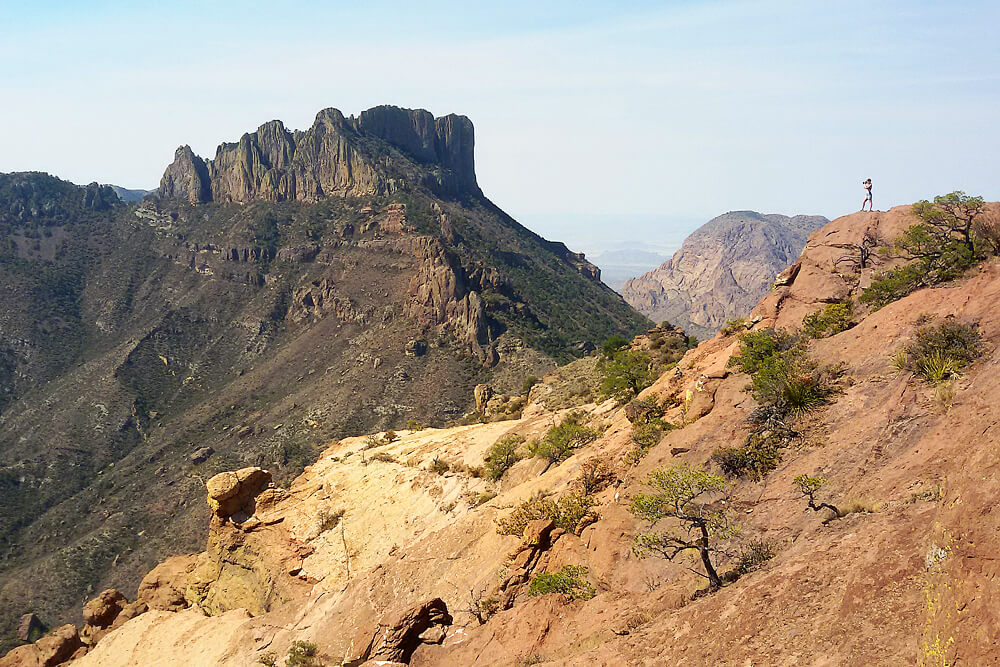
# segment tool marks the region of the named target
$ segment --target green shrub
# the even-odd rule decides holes
[[[937,325],[930,325],[918,328],[913,341],[896,352],[892,360],[893,366],[900,371],[907,370],[935,385],[940,385],[959,375],[960,371],[982,354],[981,336],[976,323],[964,324],[949,319]]]
[[[747,330],[747,322],[746,318],[737,318],[728,320],[721,330],[722,335],[727,336]]]
[[[616,398],[620,403],[624,403],[632,399],[644,389],[652,384],[656,377],[651,367],[650,357],[645,353],[626,349],[617,351],[609,358],[602,360],[600,368],[602,379],[600,390],[603,397],[608,398]]]
[[[582,424],[582,415],[578,413],[570,413],[559,425],[552,427],[540,440],[529,445],[529,453],[534,456],[548,459],[552,462],[559,462],[569,457],[575,449],[599,437],[599,432]]]
[[[822,309],[808,315],[803,320],[803,332],[807,337],[816,339],[834,335],[847,329],[852,325],[853,305],[851,301],[841,303],[829,303]]]
[[[287,659],[286,663],[287,667],[319,667],[319,663],[316,658],[317,644],[307,641],[297,640],[291,644],[287,655]]]
[[[626,456],[626,462],[633,465],[649,452],[651,448],[658,444],[666,432],[673,429],[673,425],[657,417],[651,419],[645,423],[635,423],[632,428],[631,439],[635,445]]]
[[[864,289],[859,299],[860,303],[870,306],[873,310],[877,310],[893,302],[906,296],[927,284],[925,272],[918,266],[914,264],[910,264],[875,274],[870,287]]]
[[[528,395],[533,387],[541,381],[535,376],[531,375],[526,378],[523,383],[521,389],[521,393],[526,396]]]
[[[572,565],[565,565],[556,573],[541,573],[535,576],[530,583],[528,592],[529,596],[538,596],[553,593],[566,595],[574,599],[590,600],[596,595],[596,589],[587,580],[588,569],[584,566]]]
[[[921,327],[916,331],[913,342],[906,348],[909,355],[915,358],[925,357],[934,353],[938,353],[958,363],[962,367],[967,365],[980,355],[982,351],[981,338],[977,323],[962,324],[951,319],[947,319],[939,325]]]
[[[614,334],[606,339],[602,346],[602,352],[603,356],[609,359],[613,357],[615,353],[628,345],[630,343],[622,335]]]
[[[493,481],[497,481],[521,458],[518,449],[523,440],[522,436],[510,435],[502,438],[493,444],[487,452],[484,458],[484,470],[486,478]]]
[[[277,662],[277,655],[274,651],[265,652],[265,653],[258,657],[258,662],[266,667],[274,667]]]
[[[759,403],[773,405],[786,415],[808,411],[822,404],[832,391],[831,376],[839,373],[839,369],[819,367],[809,359],[804,349],[797,347],[761,360],[751,378],[753,396]]]
[[[764,477],[778,466],[782,459],[781,450],[784,445],[777,439],[751,436],[747,444],[739,447],[720,447],[712,454],[712,460],[716,462],[725,475],[731,477],[746,477],[758,481]]]
[[[435,456],[430,465],[430,471],[436,474],[442,475],[448,472],[451,468],[449,463],[438,456]]]
[[[780,329],[769,328],[745,333],[740,336],[740,352],[729,360],[729,365],[737,367],[740,371],[749,375],[754,375],[762,362],[769,361],[795,346],[798,341],[796,337]]]
[[[751,539],[740,547],[737,564],[735,570],[740,575],[755,571],[776,555],[776,549],[773,541],[762,539]]]
[[[607,462],[601,459],[595,458],[587,461],[581,465],[580,475],[576,481],[577,485],[584,496],[589,496],[602,490],[615,481],[616,475]]]
[[[584,518],[591,513],[595,502],[588,494],[580,492],[572,492],[555,501],[540,494],[532,497],[522,503],[509,515],[496,521],[498,534],[522,536],[527,525],[531,521],[542,519],[551,520],[558,527],[573,533]]]

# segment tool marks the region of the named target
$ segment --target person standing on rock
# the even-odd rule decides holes
[[[863,185],[866,190],[866,197],[863,202],[861,211],[865,211],[865,205],[868,204],[868,210],[871,211],[873,206],[872,189],[872,182],[870,177],[863,182]]]

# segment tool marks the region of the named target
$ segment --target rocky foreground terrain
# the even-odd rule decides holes
[[[859,304],[834,334],[807,339],[804,383],[834,378],[826,398],[754,429],[770,404],[751,397],[750,378],[729,360],[748,353],[736,332],[718,335],[693,349],[630,403],[573,404],[566,386],[583,360],[559,370],[532,389],[519,419],[335,440],[286,490],[269,483],[270,472],[250,467],[208,479],[208,536],[204,552],[170,558],[147,575],[138,589],[104,593],[85,610],[88,626],[65,628],[0,660],[1,665],[55,664],[72,656],[74,666],[310,664],[339,665],[667,665],[984,665],[996,663],[1000,641],[997,580],[999,464],[995,443],[1000,404],[1000,263],[994,257],[941,287],[920,289],[877,310]],[[650,472],[679,463],[718,471],[720,447],[749,447],[772,442],[778,455],[756,475],[728,475],[729,491],[705,506],[740,531],[712,529],[730,555],[714,554],[725,585],[709,591],[698,559],[643,557],[633,549],[635,536],[649,528],[631,512],[649,491]],[[811,235],[801,256],[753,311],[742,332],[763,335],[772,327],[798,332],[807,316],[861,294],[877,267],[838,263],[847,248],[861,248],[866,237],[896,238],[915,220],[909,206],[887,212],[854,214],[833,221]],[[934,386],[897,360],[923,331],[944,325],[979,332],[978,358]],[[561,461],[531,456],[529,444],[566,420],[591,429]],[[478,470],[495,442],[513,434],[524,456],[494,482]],[[801,475],[822,479],[805,495]],[[479,407],[491,410],[483,388]]]
[[[486,382],[506,393],[617,334],[635,335],[649,323],[600,282],[598,269],[560,243],[543,240],[506,215],[483,195],[475,178],[472,122],[458,115],[436,119],[425,111],[378,107],[353,118],[328,108],[308,131],[289,132],[278,122],[268,123],[205,160],[180,147],[156,194],[127,205],[107,186],[80,187],[41,173],[0,174],[0,428],[0,650],[12,646],[19,615],[34,611],[49,627],[78,619],[82,603],[111,584],[132,591],[152,565],[173,553],[199,548],[208,514],[203,501],[205,480],[222,471],[256,465],[270,469],[274,483],[285,486],[334,439],[418,423],[440,427],[473,410],[475,384]]]
[[[825,217],[800,215],[792,217],[774,214],[766,215],[751,211],[735,211],[716,217],[688,236],[673,257],[651,271],[627,281],[621,291],[627,302],[655,322],[667,321],[702,339],[712,337],[728,320],[743,317],[766,295],[776,275],[791,263],[801,251],[809,234],[829,221]]]

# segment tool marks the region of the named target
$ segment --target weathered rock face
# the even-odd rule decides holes
[[[160,183],[159,194],[165,198],[184,199],[193,204],[204,203],[211,200],[211,186],[207,168],[204,161],[191,150],[190,146],[184,145],[176,150],[174,160],[166,169]]]
[[[493,339],[483,301],[466,274],[457,258],[432,237],[416,237],[406,244],[419,262],[418,268],[409,285],[409,300],[404,306],[404,314],[414,318],[418,323],[428,326],[448,325],[468,346],[469,350],[488,366],[496,364],[497,354],[490,344]]]
[[[691,234],[673,257],[656,269],[626,282],[621,294],[629,304],[656,322],[667,321],[700,338],[710,337],[730,319],[745,316],[766,294],[776,275],[799,255],[809,234],[827,222],[823,216],[802,216],[764,215],[751,211],[729,212],[713,219]]]
[[[16,635],[19,641],[31,643],[38,639],[44,632],[44,627],[39,618],[33,613],[26,613],[21,618],[17,628]]]
[[[222,472],[207,481],[208,503],[216,518],[223,520],[232,517],[234,521],[241,521],[254,513],[254,499],[271,481],[271,474],[257,467],[248,467],[241,470]]]
[[[159,190],[160,197],[185,199],[192,203],[299,200],[309,202],[335,195],[365,196],[390,194],[419,171],[419,181],[440,196],[454,197],[479,193],[474,170],[474,130],[469,118],[453,115],[435,119],[428,111],[379,106],[347,119],[337,109],[320,110],[311,129],[291,132],[278,120],[263,124],[256,132],[244,134],[237,143],[221,143],[213,160],[205,162],[184,145],[177,150],[174,161],[165,171]],[[388,148],[401,153],[402,160],[387,159]]]
[[[415,650],[425,644],[440,644],[445,636],[445,628],[451,625],[453,620],[444,601],[440,598],[434,598],[405,609],[387,613],[373,626],[363,627],[356,635],[344,664],[351,665],[369,664],[366,660],[376,664],[396,663],[408,664]],[[439,632],[432,632],[436,627]]]
[[[159,564],[144,577],[139,585],[136,597],[136,601],[147,605],[149,609],[168,611],[178,611],[187,607],[188,603],[185,598],[185,592],[187,585],[187,578],[197,565],[198,554],[192,554],[172,557]]]

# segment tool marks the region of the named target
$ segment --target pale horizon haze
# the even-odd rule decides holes
[[[527,227],[589,254],[634,243],[669,253],[696,226],[730,209],[834,217],[860,208],[863,178],[873,178],[875,205],[879,210],[958,189],[1000,200],[994,160],[1000,151],[1000,43],[995,38],[1000,2],[653,2],[361,3],[165,2],[143,6],[122,2],[1,3],[0,50],[5,66],[0,72],[0,172],[42,170],[77,183],[100,182],[140,189],[154,189],[178,145],[188,144],[203,157],[213,157],[216,146],[275,118],[303,130],[321,108],[335,107],[350,115],[381,103],[470,116],[475,125],[477,178],[486,195]]]

